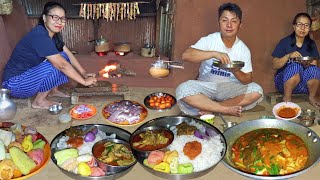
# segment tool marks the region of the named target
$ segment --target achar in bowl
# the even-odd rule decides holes
[[[283,106],[285,107],[281,107],[278,111],[277,113],[279,117],[286,118],[292,118],[296,116],[298,112],[298,109],[297,108],[287,107]]]
[[[149,151],[158,150],[166,147],[167,146],[172,142],[173,138],[173,134],[171,131],[164,129],[158,129],[156,130],[147,130],[138,134],[134,135],[131,142],[133,147],[137,150],[144,151]]]
[[[303,169],[305,166],[308,159],[308,150],[305,143],[296,135],[290,132],[283,130],[271,128],[266,128],[264,129],[259,129],[251,131],[243,135],[238,139],[235,142],[232,146],[231,155],[231,159],[235,167],[243,171],[259,175],[284,175],[293,173]]]

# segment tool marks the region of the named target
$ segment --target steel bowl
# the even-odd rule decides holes
[[[130,165],[124,166],[117,166],[108,164],[103,162],[99,160],[99,157],[101,157],[101,153],[102,153],[105,148],[104,149],[104,144],[108,142],[113,142],[117,144],[122,144],[126,146],[127,148],[131,149],[129,143],[126,141],[118,139],[105,139],[100,141],[99,141],[93,146],[92,150],[94,158],[96,159],[99,167],[106,172],[119,173],[127,169],[136,164],[137,161],[136,160],[132,163]],[[102,145],[102,149],[101,147]],[[100,151],[101,149],[102,151]]]
[[[51,155],[51,159],[55,165],[59,168],[60,171],[71,178],[76,179],[84,180],[93,179],[104,179],[111,180],[119,178],[123,176],[129,172],[135,164],[120,172],[116,173],[111,172],[106,174],[105,176],[96,177],[84,176],[67,171],[63,169],[57,165],[57,161],[54,156],[54,152],[58,151],[57,144],[58,143],[60,138],[65,135],[66,131],[62,131],[57,135],[54,138],[51,142],[50,147],[51,145],[51,150],[52,154]],[[123,129],[116,127],[108,125],[100,124],[87,124],[83,125],[75,126],[77,128],[81,128],[85,131],[87,131],[93,128],[93,127],[97,127],[100,131],[102,131],[106,133],[106,135],[116,134],[116,139],[123,140],[128,142],[129,139],[131,134],[127,131]]]
[[[175,106],[177,101],[176,102],[176,98],[172,95],[168,93],[160,92],[154,92],[156,93],[149,94],[149,95],[145,97],[144,102],[145,106],[150,109],[155,110],[162,112],[166,110],[170,109]],[[172,98],[172,102],[170,102],[171,106],[170,107],[162,108],[162,109],[158,107],[154,106],[155,107],[150,106],[150,105],[149,101],[151,97],[154,97],[152,96],[161,97],[166,97],[168,96]]]
[[[316,115],[315,110],[307,109],[308,110],[303,110],[301,114],[298,117],[299,121],[299,125],[300,124],[306,127],[310,127],[314,125],[314,122],[316,118]]]
[[[245,63],[242,61],[232,61],[232,62],[228,64],[224,64],[220,61],[213,61],[213,64],[212,65],[219,68],[226,69],[240,68],[244,67]]]
[[[59,114],[60,112],[61,114],[62,109],[62,105],[60,104],[55,104],[51,106],[50,106],[48,110],[50,114],[55,115]]]
[[[132,134],[130,137],[129,142],[133,152],[137,159],[146,159],[152,151],[156,150],[160,150],[164,149],[171,144],[174,138],[173,132],[170,130],[166,128],[158,126],[147,126],[149,127],[139,128],[134,132]],[[169,141],[167,145],[161,148],[154,149],[146,151],[141,150],[137,148],[134,146],[133,145],[134,142],[133,141],[134,137],[144,132],[149,131],[161,131],[161,130],[169,132],[172,137],[171,140],[169,137]]]
[[[320,160],[320,140],[318,135],[314,131],[299,124],[291,121],[280,121],[276,119],[260,119],[258,120],[254,120],[243,122],[226,130],[223,134],[226,139],[228,148],[227,153],[223,160],[224,165],[233,171],[243,176],[253,179],[273,180],[282,179],[287,179],[292,178],[305,173],[317,164]],[[262,176],[249,173],[240,170],[235,167],[231,160],[231,148],[234,142],[240,137],[246,133],[258,129],[262,128],[273,128],[282,129],[290,132],[296,135],[302,139],[305,143],[307,147],[309,152],[309,156],[305,168],[297,172],[291,174],[275,176]]]
[[[202,176],[208,173],[215,168],[216,165],[222,160],[225,155],[227,147],[226,146],[226,142],[224,137],[222,133],[216,128],[210,124],[202,120],[187,116],[166,116],[164,117],[160,117],[149,121],[141,125],[137,130],[142,129],[148,127],[154,126],[155,127],[163,127],[169,129],[171,128],[169,127],[175,126],[183,122],[191,123],[189,122],[194,121],[198,122],[199,123],[208,128],[211,128],[215,133],[221,137],[221,142],[223,143],[224,147],[223,151],[221,153],[221,158],[217,163],[210,167],[204,170],[198,172],[194,172],[190,174],[172,174],[156,171],[150,168],[143,164],[144,159],[140,158],[137,158],[138,162],[140,163],[142,167],[152,174],[159,177],[166,179],[182,180],[189,179],[197,178]],[[135,156],[137,157],[135,153],[133,150]]]

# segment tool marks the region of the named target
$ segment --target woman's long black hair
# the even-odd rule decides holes
[[[307,46],[307,50],[308,52],[312,52],[313,48],[315,48],[314,45],[314,41],[311,39],[309,34],[308,33],[304,40]],[[298,13],[294,18],[292,24],[295,25],[296,25],[297,22],[296,22],[298,18],[303,17],[305,17],[309,19],[310,25],[310,29],[311,27],[312,20],[309,14],[305,13]],[[290,36],[292,41],[291,42],[291,47],[294,47],[296,45],[296,41],[295,32],[293,32]]]
[[[47,2],[44,6],[43,12],[42,13],[39,19],[38,25],[39,24],[40,25],[46,26],[44,24],[43,15],[48,15],[49,11],[52,9],[57,7],[63,9],[65,12],[66,14],[66,10],[60,3],[56,2]],[[59,52],[63,51],[63,46],[65,45],[62,39],[62,36],[60,32],[54,34],[53,39],[57,48]]]

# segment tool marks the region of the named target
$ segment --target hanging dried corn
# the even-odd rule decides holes
[[[87,3],[81,3],[80,6],[79,16],[84,18],[85,19],[98,19],[102,18],[107,20],[108,21],[113,21],[113,20],[117,21],[126,19],[130,20],[134,20],[136,19],[136,15],[140,15],[139,2],[123,3],[124,2],[120,3],[97,3],[99,4],[93,3],[95,4]]]

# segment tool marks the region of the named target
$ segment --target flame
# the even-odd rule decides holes
[[[106,65],[108,66],[104,66],[106,67],[100,71],[104,72],[102,74],[103,77],[108,78],[110,77],[109,72],[113,71],[117,69],[117,65]]]
[[[112,71],[112,70],[116,70],[117,68],[117,66],[115,65],[108,65],[103,69],[107,72]]]

